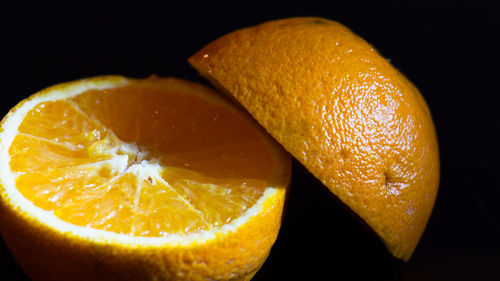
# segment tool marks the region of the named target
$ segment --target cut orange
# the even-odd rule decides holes
[[[320,18],[292,18],[269,22],[233,32],[218,39],[201,49],[189,61],[198,71],[220,89],[236,99],[289,152],[320,180],[340,199],[364,220],[382,239],[394,256],[408,260],[412,254],[423,232],[432,210],[438,189],[439,175],[439,158],[436,134],[430,112],[423,98],[415,86],[393,67],[368,44],[339,23]]]
[[[52,87],[34,95],[17,106],[4,118],[0,135],[0,169],[1,191],[0,229],[6,243],[21,266],[33,280],[250,280],[266,258],[279,230],[285,195],[290,178],[290,158],[246,113],[236,109],[209,89],[183,80],[152,78],[141,80],[110,76],[83,80]]]

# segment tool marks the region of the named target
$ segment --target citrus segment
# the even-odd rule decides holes
[[[240,114],[235,114],[234,110],[215,101],[208,101],[206,97],[190,94],[179,94],[174,91],[167,93],[152,88],[148,88],[146,83],[142,88],[131,86],[101,91],[94,90],[72,98],[75,104],[93,119],[99,120],[105,127],[110,129],[121,140],[135,143],[140,146],[149,147],[149,153],[160,153],[164,156],[161,160],[170,166],[178,166],[209,174],[215,177],[258,178],[265,179],[273,168],[273,163],[269,149],[247,117]],[[259,154],[251,153],[260,150]]]
[[[67,102],[59,101],[53,102],[44,102],[39,104],[29,112],[27,116],[19,127],[19,132],[32,136],[36,136],[40,139],[44,139],[62,145],[68,144],[80,148],[87,147],[105,135],[105,129],[89,119],[74,107],[67,104]]]
[[[208,44],[189,59],[190,63],[217,87],[231,96],[252,114],[255,119],[289,152],[367,223],[382,239],[390,251],[398,258],[409,259],[418,242],[433,208],[439,181],[439,159],[436,135],[430,112],[418,89],[363,40],[339,23],[321,18],[292,18],[268,22],[257,26],[235,31]]]
[[[150,266],[164,272],[157,276],[161,280],[177,280],[180,269],[194,280],[203,279],[225,280],[232,275],[237,280],[248,280],[264,260],[277,234],[286,187],[290,178],[290,159],[250,118],[204,87],[174,78],[136,80],[105,76],[95,80],[84,80],[53,88],[34,96],[14,109],[3,122],[1,150],[2,207],[5,211],[0,221],[2,233],[18,259],[36,279],[49,273],[39,272],[34,256],[26,253],[25,244],[17,244],[17,235],[34,243],[34,248],[44,248],[34,235],[43,231],[46,239],[69,249],[82,245],[78,251],[84,251],[86,244],[90,252],[104,241],[114,252],[140,259],[146,265],[154,250],[164,263]],[[192,268],[190,259],[175,260],[174,256],[191,252],[200,254],[195,258],[206,264],[199,269]],[[266,226],[259,234],[245,234],[250,229],[255,229],[255,224]],[[215,265],[220,258],[236,260],[233,265]],[[266,239],[263,249],[251,250],[257,240]],[[49,267],[59,267],[72,258],[65,256]],[[258,222],[259,212],[266,212],[270,223]],[[222,245],[239,248],[232,251],[218,251],[213,248]],[[68,272],[67,278],[75,280],[75,272]],[[110,83],[105,87],[99,86],[99,82]],[[147,252],[141,247],[152,247]],[[89,253],[72,253],[77,256]]]

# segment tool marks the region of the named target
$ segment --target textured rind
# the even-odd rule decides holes
[[[188,247],[178,247],[167,245],[160,247],[128,247],[124,245],[97,243],[66,233],[61,233],[33,219],[29,215],[16,212],[6,201],[1,201],[0,218],[0,230],[7,246],[28,276],[34,280],[55,281],[123,280],[249,280],[263,264],[276,238],[281,222],[281,215],[284,202],[285,188],[281,188],[275,195],[266,200],[263,207],[266,212],[260,213],[236,230],[226,236],[217,238],[206,243]]]
[[[250,280],[265,261],[278,234],[280,228],[286,193],[290,183],[291,165],[288,155],[275,147],[274,151],[279,170],[270,181],[275,192],[266,197],[257,213],[235,229],[217,233],[215,238],[204,241],[195,241],[186,246],[168,244],[160,245],[126,245],[113,240],[106,242],[96,241],[68,232],[62,232],[43,223],[13,204],[5,187],[0,183],[0,233],[10,251],[27,275],[34,281],[142,280],[153,280],[157,281],[168,280]],[[2,121],[0,130],[4,131],[3,125],[5,121],[27,102],[45,97],[59,90],[63,96],[68,89],[107,87],[123,85],[133,81],[147,87],[157,87],[159,82],[166,86],[178,86],[177,90],[192,94],[198,91],[214,93],[210,90],[198,84],[186,81],[179,84],[175,78],[157,78],[153,81],[126,78],[121,76],[101,76],[56,85],[41,91],[22,101],[7,114]],[[269,141],[270,146],[277,146],[273,142]],[[0,142],[0,146],[9,145]],[[221,102],[217,99],[212,102]]]
[[[290,153],[321,181],[342,201],[363,219],[381,238],[393,255],[406,260],[410,258],[425,228],[436,198],[439,180],[439,160],[437,139],[432,119],[426,103],[417,88],[383,58],[367,43],[339,23],[321,18],[292,18],[269,22],[256,26],[235,31],[208,44],[189,59],[190,64],[217,87],[234,98]]]

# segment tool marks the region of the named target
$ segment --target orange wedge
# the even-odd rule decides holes
[[[231,96],[251,113],[254,118],[288,151],[339,198],[365,221],[381,238],[393,255],[406,260],[410,258],[424,230],[433,207],[439,184],[439,156],[435,128],[428,108],[418,89],[363,40],[339,23],[320,18],[290,18],[266,23],[227,34],[204,47],[189,59],[190,63],[217,87]]]
[[[35,94],[12,109],[1,123],[0,142],[0,230],[7,245],[26,273],[35,280],[249,280],[266,259],[279,230],[286,190],[290,180],[290,158],[247,114],[235,108],[212,91],[202,86],[174,78],[137,80],[116,76],[108,76],[83,80],[55,86]]]

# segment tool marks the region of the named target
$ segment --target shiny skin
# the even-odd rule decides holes
[[[369,44],[339,23],[321,18],[291,18],[273,21],[233,32],[218,39],[204,47],[189,59],[190,63],[216,86],[236,99],[277,141],[340,199],[366,222],[380,236],[393,256],[406,260],[410,258],[424,230],[434,205],[439,183],[439,154],[436,134],[430,112],[420,92],[405,76],[398,71]],[[324,223],[332,223],[326,217]]]

